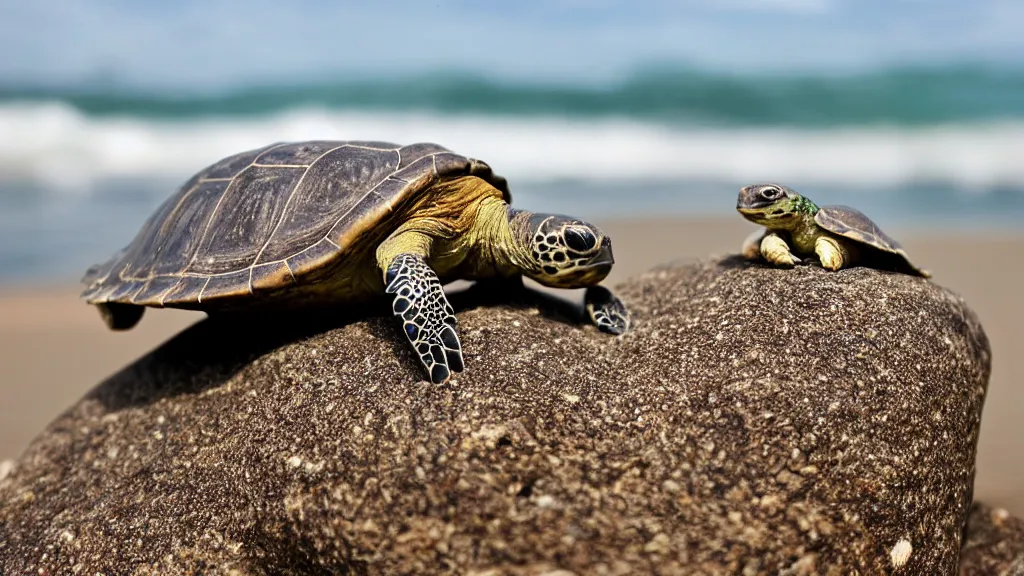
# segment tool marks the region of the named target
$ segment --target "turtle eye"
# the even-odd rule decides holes
[[[588,230],[580,228],[568,228],[565,232],[565,241],[567,246],[571,249],[578,252],[586,252],[593,249],[597,243],[596,237]]]
[[[781,190],[775,187],[768,187],[761,191],[762,197],[769,200],[773,200],[779,198],[781,194]]]

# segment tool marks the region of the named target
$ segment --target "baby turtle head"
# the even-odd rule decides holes
[[[777,184],[755,184],[741,188],[737,201],[737,210],[746,218],[755,223],[769,227],[784,227],[806,215],[813,215],[817,210],[817,206],[790,188]]]
[[[528,265],[523,267],[528,275],[543,285],[559,288],[576,288],[596,285],[608,275],[614,263],[610,239],[598,227],[578,219],[557,215],[520,212],[514,218],[519,220],[519,236],[529,254]]]

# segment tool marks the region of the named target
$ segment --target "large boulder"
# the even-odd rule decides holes
[[[579,325],[567,308],[543,298],[512,304],[472,291],[455,296],[468,370],[446,387],[427,384],[397,325],[386,314],[359,321],[268,318],[248,325],[203,321],[103,383],[47,428],[0,483],[0,573],[157,574],[401,574],[874,573],[955,574],[971,499],[977,437],[990,366],[988,342],[977,318],[959,297],[924,279],[857,268],[834,273],[811,267],[782,270],[726,259],[657,269],[624,285],[620,293],[636,315],[633,331],[618,339]]]

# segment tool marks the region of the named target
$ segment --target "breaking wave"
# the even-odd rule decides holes
[[[313,139],[372,139],[398,142],[435,141],[465,155],[484,159],[514,184],[564,180],[609,180],[710,181],[736,183],[761,180],[859,187],[935,184],[969,189],[1024,188],[1024,119],[940,123],[920,126],[864,125],[821,127],[767,126],[700,126],[612,116],[584,118],[534,114],[515,116],[457,113],[345,110],[298,108],[257,116],[206,116],[190,118],[157,118],[126,115],[90,115],[65,102],[47,102],[10,102],[0,105],[0,181],[70,191],[90,191],[108,180],[147,178],[181,180],[223,156],[277,141]]]

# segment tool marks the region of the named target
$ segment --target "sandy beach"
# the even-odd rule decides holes
[[[14,457],[55,417],[97,383],[203,315],[169,310],[149,311],[137,329],[124,333],[107,332],[94,310],[77,300],[77,286],[8,287],[0,296],[0,460]],[[975,498],[1024,516],[1024,389],[1021,385],[1024,357],[1016,353],[1024,343],[1024,301],[1019,296],[1024,275],[1024,234],[910,232],[890,230],[922,266],[934,272],[934,281],[964,296],[983,321],[993,349],[993,369],[983,421],[978,458]],[[601,222],[614,239],[617,267],[609,281],[613,284],[661,263],[736,252],[744,236],[754,228],[737,218],[724,220],[686,220],[678,219]]]

